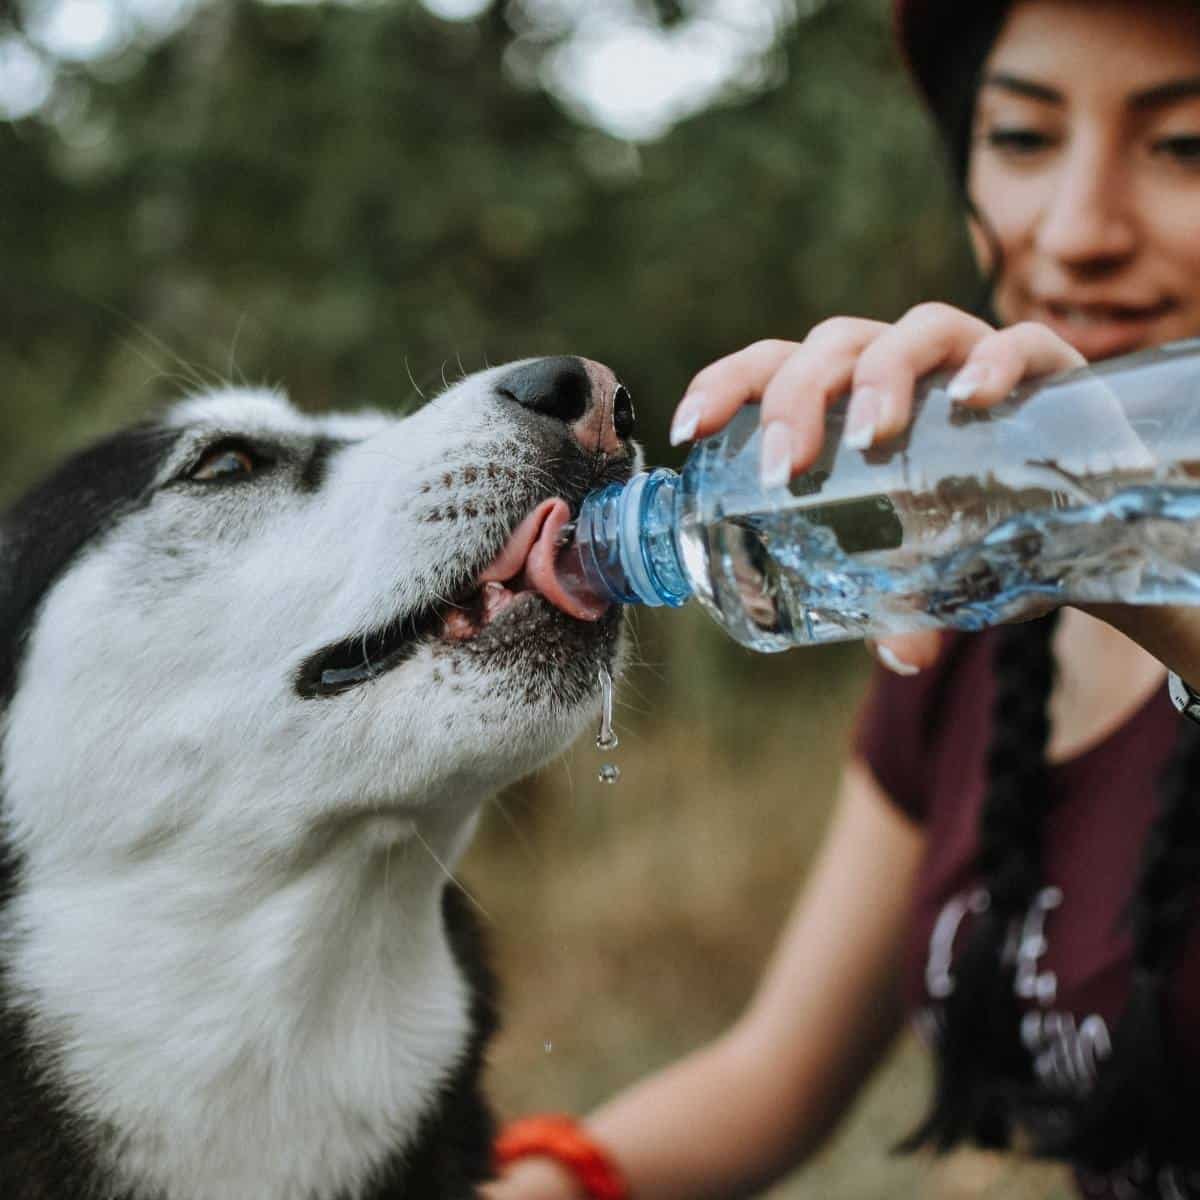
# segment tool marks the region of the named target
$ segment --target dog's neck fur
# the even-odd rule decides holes
[[[394,844],[400,817],[366,815],[315,834],[302,855],[273,869],[207,862],[192,872],[159,865],[164,849],[141,863],[79,865],[21,864],[22,887],[9,897],[7,928],[15,932],[5,966],[4,1020],[39,1047],[36,1064],[6,1060],[4,1073],[45,1072],[39,1095],[0,1083],[0,1135],[35,1119],[47,1127],[4,1139],[19,1154],[36,1144],[80,1177],[40,1189],[27,1163],[21,1176],[6,1168],[0,1150],[0,1179],[28,1179],[20,1199],[81,1194],[176,1200],[300,1200],[423,1194],[412,1181],[413,1157],[433,1151],[422,1122],[432,1097],[451,1089],[471,1054],[468,986],[446,933],[441,855],[411,838]],[[473,1095],[476,1126],[486,1146],[484,1110]],[[461,919],[450,913],[451,936],[463,937]],[[469,1169],[456,1145],[453,1170]],[[472,1133],[459,1127],[451,1133],[457,1143]],[[68,1119],[46,1111],[65,1103]]]

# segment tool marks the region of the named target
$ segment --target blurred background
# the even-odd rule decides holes
[[[666,441],[667,418],[691,375],[714,358],[764,336],[800,338],[815,321],[842,312],[892,319],[923,298],[973,304],[978,290],[942,159],[891,44],[887,0],[368,0],[279,4],[271,0],[0,0],[0,503],[73,447],[191,389],[226,380],[281,385],[302,408],[410,408],[465,372],[531,354],[582,353],[612,365],[632,392],[649,461],[678,465]],[[722,1029],[741,1009],[802,880],[825,821],[868,660],[858,646],[752,656],[690,611],[636,615],[629,667],[618,686],[619,750],[602,756],[589,741],[497,800],[461,875],[489,927],[505,989],[505,1029],[492,1054],[490,1089],[502,1114],[587,1106]],[[1065,1198],[1059,1176],[980,1155],[902,1160],[887,1150],[923,1111],[928,1064],[905,1039],[829,1150],[771,1197]],[[621,767],[617,785],[597,781],[602,761]]]

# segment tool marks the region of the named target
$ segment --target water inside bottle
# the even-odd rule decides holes
[[[879,496],[858,500],[839,513],[820,505],[732,515],[681,532],[709,562],[715,602],[728,620],[735,614],[739,639],[756,650],[779,650],[804,642],[824,642],[945,627],[973,631],[1032,612],[1047,602],[1103,602],[1196,604],[1200,598],[1200,491],[1193,487],[1094,476],[1087,481],[1094,498],[1080,505],[1068,490],[1048,489],[1041,499],[1008,493],[993,481],[974,506],[964,496]],[[930,553],[931,517],[939,509],[957,547],[943,554]],[[905,524],[918,513],[923,535],[905,555]]]
[[[1058,377],[987,411],[961,409],[940,384],[931,385],[905,434],[863,453],[845,445],[840,412],[831,412],[822,457],[789,486],[764,490],[760,481],[758,416],[744,410],[683,475],[692,502],[677,529],[679,547],[700,601],[735,638],[758,651],[779,651],[793,646],[947,627],[973,631],[1059,603],[1199,604],[1200,600],[1200,408],[1192,398],[1195,365],[1186,350]]]

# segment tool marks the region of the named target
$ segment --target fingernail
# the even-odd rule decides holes
[[[876,647],[877,656],[884,666],[898,675],[909,677],[917,675],[921,671],[919,667],[900,658],[890,647],[881,644]]]
[[[855,450],[865,450],[872,444],[882,415],[883,405],[883,397],[875,387],[863,386],[854,391],[849,402],[843,439],[846,445]]]
[[[780,420],[768,423],[763,429],[761,450],[760,473],[761,482],[764,489],[772,489],[788,485],[791,474],[791,432],[789,426]]]
[[[688,395],[681,402],[674,416],[669,433],[670,445],[676,446],[692,439],[696,432],[704,405],[704,397],[702,393],[696,392]]]
[[[952,401],[963,402],[972,398],[980,389],[986,385],[991,373],[989,368],[980,364],[969,364],[957,373],[948,385],[947,392]]]

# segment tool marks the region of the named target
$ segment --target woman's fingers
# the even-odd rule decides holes
[[[991,334],[978,342],[970,352],[964,365],[951,382],[948,390],[952,399],[970,406],[984,407],[999,402],[1025,379],[1086,365],[1086,358],[1045,326],[1030,322],[1025,322]]]
[[[769,381],[796,347],[796,343],[773,339],[758,342],[712,363],[695,376],[678,405],[671,424],[670,439],[673,445],[709,435],[724,426],[742,405],[760,398]]]
[[[868,642],[868,647],[876,658],[891,671],[904,676],[912,676],[933,665],[940,655],[943,645],[943,637],[937,631],[924,631],[915,633],[891,636],[875,642]]]
[[[944,304],[920,304],[872,341],[859,356],[853,375],[853,386],[846,417],[845,436],[851,447],[864,448],[901,432],[910,422],[916,383],[921,376],[948,364],[956,365],[966,360],[977,345],[995,332],[986,322]]]
[[[824,436],[825,416],[828,405],[848,392],[858,356],[888,326],[874,321],[840,318],[820,324],[783,361],[762,392],[763,457],[761,470],[765,487],[784,486],[791,475],[810,466],[820,452]]]
[[[958,370],[949,388],[953,399],[980,407],[998,402],[1025,379],[1084,364],[1083,356],[1046,327],[1027,322],[998,332],[982,320],[945,304],[931,303],[916,306],[893,325],[862,319],[836,317],[814,328],[803,343],[763,340],[710,364],[695,377],[676,410],[671,429],[672,444],[710,435],[723,427],[744,403],[762,401],[762,479],[768,487],[784,485],[792,474],[809,467],[822,449],[827,405],[849,392],[844,438],[847,445],[860,450],[901,433],[911,420],[916,384],[921,377],[944,366]]]
[[[810,366],[818,366],[832,356],[848,358],[848,366],[870,339],[889,327],[885,323],[857,318],[835,318],[813,327],[803,343],[776,339],[762,340],[715,361],[697,374],[690,383],[674,414],[671,427],[671,444],[706,436],[720,429],[746,403],[764,401],[769,386],[796,354],[819,345],[823,359],[806,353],[805,362]],[[788,370],[788,377],[797,382],[803,379],[803,369]],[[798,396],[795,403],[802,404],[804,399]]]

